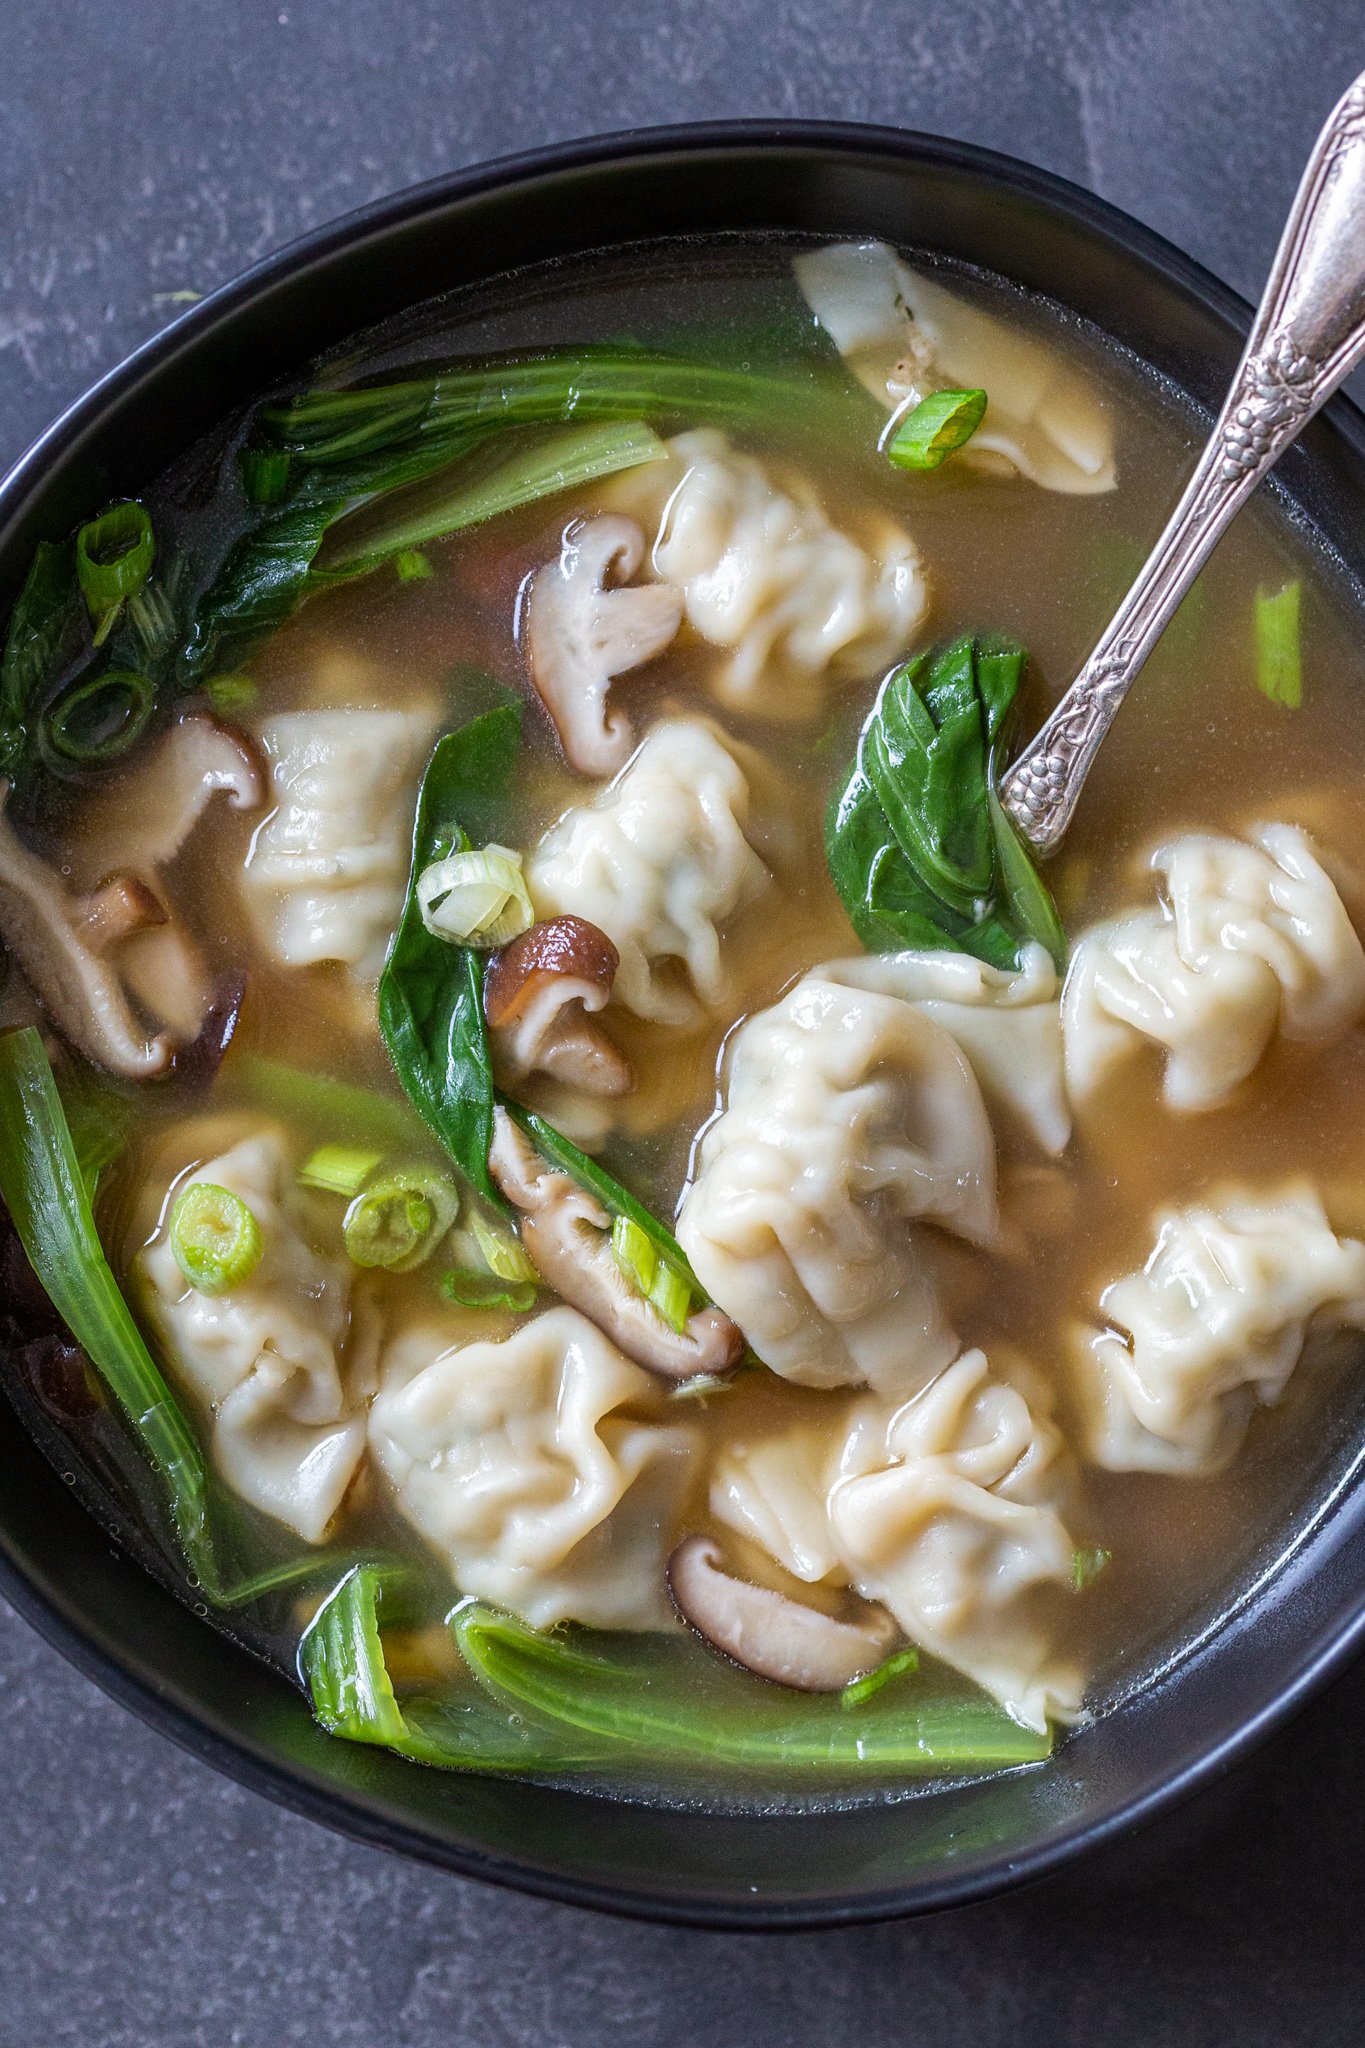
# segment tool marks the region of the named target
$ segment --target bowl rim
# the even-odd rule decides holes
[[[888,1920],[995,1896],[1033,1882],[1185,1801],[1268,1738],[1365,1647],[1365,1594],[1353,1614],[1321,1630],[1273,1698],[1169,1773],[1095,1818],[1028,1848],[1006,1852],[969,1874],[943,1872],[850,1897],[757,1900],[741,1907],[691,1894],[648,1895],[573,1875],[566,1876],[416,1830],[381,1813],[354,1792],[324,1785],[240,1736],[217,1727],[174,1687],[153,1681],[127,1651],[72,1621],[55,1589],[21,1567],[0,1538],[0,1593],[35,1631],[108,1695],[181,1747],[252,1791],[352,1839],[533,1896],[656,1923],[726,1931],[800,1931]],[[1000,152],[923,131],[846,121],[748,118],[624,129],[500,156],[402,188],[298,236],[217,287],[106,371],[39,434],[0,478],[0,549],[29,492],[105,413],[151,376],[165,377],[208,331],[230,321],[260,295],[321,260],[390,233],[431,210],[561,173],[675,154],[697,159],[738,151],[831,154],[932,168],[1037,199],[1115,251],[1151,266],[1183,296],[1244,337],[1253,311],[1244,299],[1176,245],[1114,204],[1053,172]],[[1365,461],[1365,416],[1340,392],[1323,415],[1360,458]]]

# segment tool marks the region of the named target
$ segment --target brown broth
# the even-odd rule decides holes
[[[1053,880],[1070,932],[1151,892],[1140,862],[1155,840],[1177,828],[1237,829],[1263,816],[1308,824],[1339,857],[1353,855],[1352,797],[1365,775],[1365,655],[1356,591],[1268,491],[1242,515],[1149,664],[1101,757]],[[949,1260],[958,1328],[966,1344],[1014,1344],[1054,1383],[1064,1419],[1066,1330],[1093,1315],[1101,1287],[1146,1257],[1152,1210],[1237,1175],[1261,1181],[1307,1169],[1322,1184],[1337,1228],[1365,1228],[1365,1034],[1321,1050],[1279,1044],[1229,1107],[1194,1119],[1171,1115],[1156,1088],[1156,1061],[1128,1068],[1056,1166],[1005,1129],[1000,1146],[1009,1250]],[[1069,356],[1102,388],[1116,424],[1119,486],[1110,496],[1068,498],[954,469],[910,477],[797,430],[780,448],[750,434],[734,437],[766,459],[801,462],[836,521],[876,506],[906,524],[926,561],[933,595],[928,637],[995,628],[1019,636],[1034,656],[1026,722],[1038,718],[1080,663],[1174,500],[1205,429],[1189,404],[1080,323],[995,281],[963,275],[960,287]],[[1198,1481],[1090,1474],[1075,1535],[1114,1553],[1104,1578],[1075,1603],[1068,1625],[1093,1672],[1096,1708],[1151,1671],[1214,1617],[1306,1524],[1355,1440],[1361,1416],[1360,1358],[1350,1346],[1335,1362],[1297,1373],[1281,1409],[1256,1416],[1246,1450],[1222,1478]],[[781,888],[729,933],[734,993],[725,1014],[700,1030],[671,1036],[617,1014],[611,1026],[642,1079],[603,1158],[664,1216],[676,1210],[695,1133],[713,1111],[721,1043],[735,1025],[817,961],[858,950],[824,867],[820,822],[876,683],[844,688],[830,729],[787,731],[721,713],[704,693],[702,656],[683,647],[622,686],[640,730],[674,709],[704,713],[759,754],[754,810],[780,811],[785,828],[769,849]],[[434,579],[405,586],[386,574],[309,604],[251,668],[268,708],[436,697],[456,664],[474,662],[526,690],[514,625],[523,578],[556,550],[565,521],[599,501],[592,492],[538,506],[430,550]],[[770,244],[690,248],[669,258],[537,273],[441,309],[385,346],[390,358],[636,333],[687,343],[687,328],[723,333],[754,317],[804,346],[784,250]],[[366,1003],[334,968],[286,971],[255,962],[240,1032],[207,1106],[235,1104],[253,1054],[316,1068],[399,1095]],[[206,945],[226,963],[250,954],[248,931],[223,877],[242,862],[250,827],[223,816],[198,839],[175,879]],[[1260,697],[1253,682],[1252,596],[1293,576],[1304,581],[1304,705],[1292,713]],[[757,1373],[689,1410],[709,1438],[768,1429],[834,1401]],[[501,836],[527,844],[583,793],[533,708],[517,805]],[[186,1112],[155,1097],[107,1200],[125,1260],[146,1229],[131,1196],[168,1140],[182,1168],[204,1152],[189,1132],[160,1129]],[[430,1276],[378,1282],[395,1302],[431,1307]],[[319,1247],[336,1226],[322,1199],[312,1211]]]

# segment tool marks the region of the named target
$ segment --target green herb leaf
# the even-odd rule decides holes
[[[85,616],[75,569],[74,541],[59,543],[40,543],[10,616],[0,667],[0,775],[12,777],[24,752],[27,721],[69,657]]]
[[[1296,579],[1275,593],[1259,588],[1255,599],[1256,682],[1259,691],[1271,701],[1296,710],[1302,703],[1302,661],[1300,627],[1301,585]]]
[[[726,1669],[717,1658],[700,1667],[689,1645],[593,1637],[578,1629],[544,1633],[472,1602],[455,1610],[450,1624],[470,1669],[506,1707],[561,1724],[618,1755],[683,1765],[700,1763],[783,1773],[842,1771],[926,1775],[952,1770],[996,1769],[1041,1760],[1051,1752],[1050,1738],[1025,1729],[983,1696],[944,1699],[897,1687],[849,1713],[838,1695],[797,1695]]]
[[[854,766],[828,807],[825,848],[831,877],[859,936],[869,950],[952,948],[1003,968],[1013,968],[1025,941],[1038,938],[1062,965],[1066,939],[1045,884],[994,796],[994,782],[1026,656],[1009,641],[964,639],[910,662],[888,678],[864,727]]]
[[[476,1189],[499,1208],[503,1205],[487,1169],[495,1091],[483,1007],[483,959],[475,950],[433,937],[425,927],[417,892],[420,875],[436,860],[474,835],[489,837],[492,818],[508,789],[520,742],[520,706],[509,700],[439,741],[425,772],[419,797],[406,905],[379,984],[379,1022],[394,1069],[414,1106]]]
[[[980,389],[942,390],[927,396],[902,419],[886,448],[888,459],[899,468],[922,472],[937,469],[946,458],[969,441],[981,424],[988,403],[986,391]]]

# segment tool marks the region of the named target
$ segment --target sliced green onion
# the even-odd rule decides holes
[[[641,1226],[629,1216],[617,1215],[612,1224],[612,1248],[618,1264],[642,1296],[649,1301],[669,1327],[680,1333],[685,1329],[691,1306],[691,1291],[685,1279],[661,1258],[655,1245]]]
[[[1255,601],[1256,684],[1259,690],[1271,701],[1296,710],[1302,703],[1302,662],[1300,628],[1301,584],[1296,580],[1274,593],[1259,588]]]
[[[500,947],[532,926],[534,914],[523,872],[521,854],[494,843],[481,850],[458,852],[430,864],[417,879],[416,893],[423,924],[430,935],[485,951]]]
[[[492,1274],[505,1281],[516,1283],[539,1285],[539,1272],[529,1258],[515,1232],[475,1210],[469,1216],[469,1226],[479,1251]]]
[[[441,1295],[456,1305],[471,1308],[505,1309],[523,1314],[534,1305],[538,1290],[536,1283],[503,1280],[490,1272],[480,1273],[463,1270],[451,1270],[442,1276],[438,1284]]]
[[[458,1216],[459,1194],[452,1181],[422,1166],[392,1170],[364,1188],[349,1205],[343,1224],[343,1238],[348,1256],[356,1265],[403,1273],[426,1261]]]
[[[240,452],[239,463],[245,495],[251,503],[259,505],[279,503],[287,493],[292,459],[288,451],[276,448],[246,447]]]
[[[204,686],[203,693],[213,711],[222,717],[228,718],[252,709],[258,704],[260,696],[259,686],[249,675],[238,672],[215,678]]]
[[[352,1146],[331,1144],[318,1147],[305,1162],[298,1176],[299,1186],[352,1199],[357,1195],[365,1182],[378,1166],[383,1155],[379,1152]]]
[[[887,456],[896,467],[922,472],[937,469],[949,455],[962,447],[979,428],[987,407],[987,394],[983,389],[938,391],[928,396],[903,417],[886,447]]]
[[[48,711],[42,733],[47,749],[62,760],[84,764],[115,760],[127,752],[141,736],[154,710],[154,689],[148,678],[131,670],[111,669],[76,685]]]
[[[395,568],[400,582],[406,583],[431,579],[435,572],[427,556],[420,549],[408,548],[399,551],[395,559]]]
[[[76,537],[76,564],[78,580],[94,624],[96,645],[107,635],[123,602],[140,590],[150,574],[156,551],[152,521],[145,508],[133,501],[123,501],[78,529]]]
[[[917,1650],[912,1646],[893,1653],[874,1669],[851,1681],[843,1687],[839,1695],[841,1704],[845,1709],[853,1710],[880,1691],[889,1681],[901,1675],[917,1672],[919,1660]]]
[[[265,1246],[257,1220],[248,1205],[233,1192],[214,1183],[193,1183],[177,1197],[170,1216],[169,1233],[171,1249],[184,1278],[200,1293],[214,1295],[225,1293],[247,1282],[259,1266]]]
[[[1076,1548],[1073,1557],[1073,1586],[1077,1592],[1081,1591],[1110,1564],[1112,1553],[1107,1549],[1096,1547]]]

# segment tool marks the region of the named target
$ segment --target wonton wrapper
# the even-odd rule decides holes
[[[357,1407],[368,1389],[368,1346],[353,1340],[349,1359],[342,1356],[348,1329],[349,1267],[316,1254],[300,1235],[291,1159],[279,1134],[269,1130],[246,1138],[174,1183],[165,1211],[184,1188],[201,1182],[222,1186],[245,1202],[256,1219],[264,1245],[262,1260],[250,1279],[225,1294],[205,1295],[188,1286],[172,1253],[165,1215],[156,1235],[135,1261],[143,1302],[175,1376],[192,1390],[211,1414],[211,1456],[229,1486],[251,1505],[284,1523],[309,1542],[321,1542],[364,1453],[365,1422]]]
[[[723,923],[759,895],[771,877],[746,835],[750,802],[748,778],[737,760],[710,725],[680,717],[655,726],[618,776],[588,805],[572,808],[547,832],[527,861],[527,883],[538,920],[570,913],[588,920],[607,934],[620,955],[612,996],[640,1017],[684,1027],[723,1007],[728,992],[721,951]]]
[[[716,1461],[709,1500],[712,1513],[805,1582],[845,1583],[888,1608],[913,1642],[981,1685],[1026,1726],[1042,1729],[1050,1718],[1075,1718],[1084,1686],[1081,1673],[1054,1650],[1056,1603],[1073,1589],[1075,1546],[1062,1518],[1074,1476],[1064,1448],[1040,1401],[991,1371],[982,1351],[966,1352],[899,1409],[865,1396],[845,1406],[827,1427],[814,1423],[725,1447]]]
[[[1027,944],[1015,971],[998,969],[960,952],[913,950],[857,957],[823,965],[817,973],[846,986],[875,990],[911,1002],[952,1037],[967,1058],[988,1102],[1003,1106],[1026,1126],[1044,1149],[1055,1154],[1065,1150],[1072,1128],[1064,1081],[1059,982],[1051,959],[1043,945]]]
[[[1255,1405],[1278,1401],[1313,1329],[1365,1327],[1365,1244],[1336,1236],[1313,1186],[1301,1181],[1270,1194],[1229,1187],[1199,1205],[1157,1212],[1155,1245],[1143,1268],[1111,1284],[1100,1297],[1100,1309],[1112,1327],[1096,1334],[1076,1331],[1073,1352],[1085,1412],[1089,1456],[1107,1469],[1205,1475],[1224,1469],[1239,1449]]]
[[[928,607],[921,557],[908,535],[882,514],[868,520],[859,538],[832,525],[810,486],[787,477],[780,485],[757,460],[734,449],[721,432],[704,428],[671,440],[667,464],[648,465],[614,490],[612,503],[628,504],[637,517],[659,523],[651,559],[657,575],[682,591],[686,621],[705,641],[730,653],[708,678],[708,688],[728,708],[784,723],[808,722],[822,716],[831,683],[867,681],[908,652]]]
[[[869,1384],[888,1394],[905,1395],[946,1365],[958,1347],[939,1304],[925,1233],[911,1227],[922,1219],[976,1244],[990,1244],[998,1234],[994,1141],[976,1080],[953,1039],[911,1004],[876,992],[848,989],[811,973],[772,1008],[746,1020],[732,1040],[724,1111],[701,1137],[697,1173],[679,1214],[678,1237],[709,1295],[740,1327],[761,1360],[785,1378],[814,1387]]]
[[[508,1609],[538,1628],[569,1620],[609,1629],[654,1629],[673,1625],[664,1568],[697,1440],[693,1429],[640,1420],[622,1410],[658,1407],[657,1384],[576,1310],[562,1306],[533,1317],[502,1341],[459,1342],[459,1321],[434,1322],[404,1331],[386,1347],[370,1418],[371,1447],[405,1517],[445,1560],[459,1589]]]
[[[1365,953],[1337,892],[1306,834],[1288,825],[1255,826],[1246,839],[1190,833],[1156,850],[1150,867],[1164,878],[1167,904],[1094,927],[1077,942],[1062,998],[1067,1079],[1073,1101],[1081,1102],[1148,1040],[1167,1049],[1164,1094],[1171,1109],[1196,1112],[1217,1106],[1255,1069],[1277,1030],[1290,1041],[1326,1041],[1341,1035],[1365,1012]]]
[[[1096,494],[1116,487],[1112,424],[1094,388],[1057,350],[1018,332],[908,265],[884,242],[842,242],[796,257],[792,268],[813,313],[865,388],[889,408],[909,410],[937,389],[985,389],[989,400],[982,424],[952,461],[1004,474],[1014,473],[1063,494]]]
[[[289,967],[332,961],[344,963],[359,981],[377,977],[402,911],[411,860],[413,818],[421,775],[440,721],[435,707],[402,709],[336,708],[283,713],[263,720],[257,730],[269,763],[273,810],[255,835],[242,879],[243,893],[259,939],[272,958]]]

